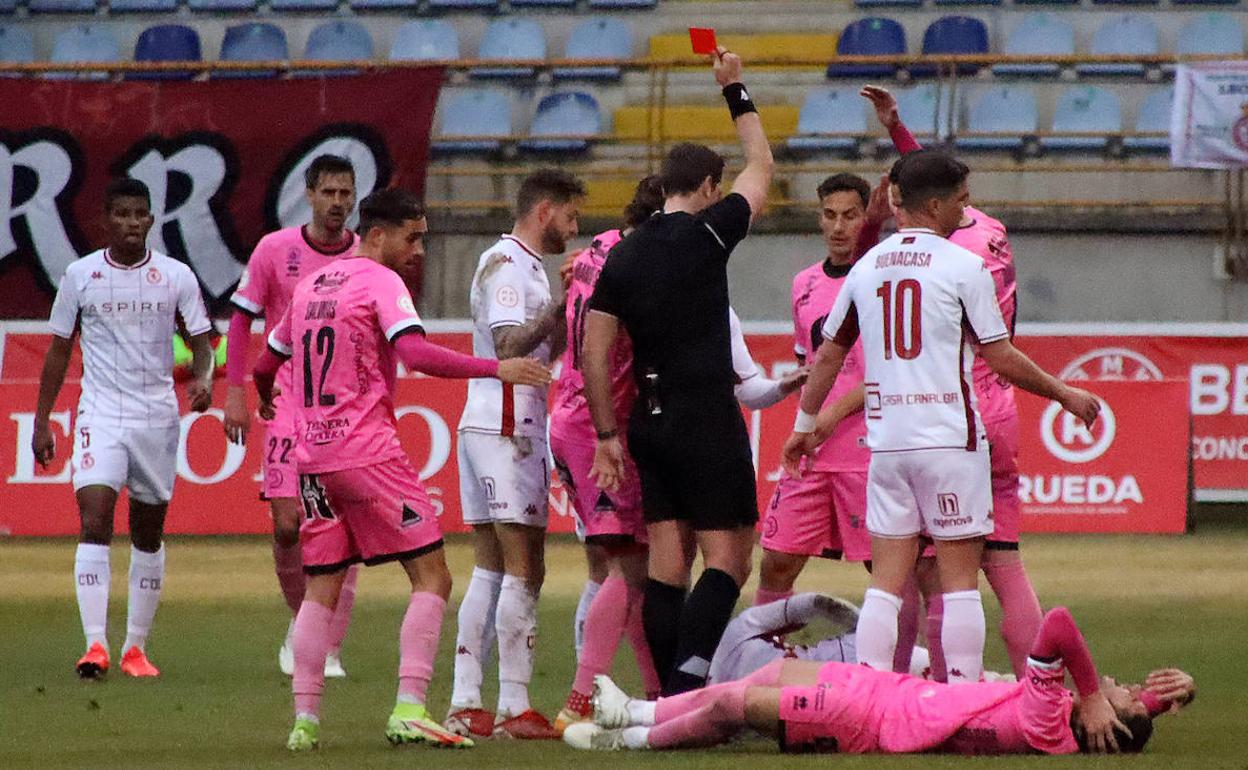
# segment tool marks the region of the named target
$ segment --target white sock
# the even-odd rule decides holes
[[[601,583],[590,580],[586,580],[576,610],[574,624],[574,646],[577,660],[579,660],[583,645],[585,620],[591,603],[601,587]]]
[[[486,658],[490,653],[494,641],[495,617],[503,574],[477,567],[473,570],[471,578],[458,612],[458,623],[452,699],[452,709],[469,708],[481,708],[482,669]]]
[[[944,609],[941,637],[949,683],[979,682],[983,669],[983,651],[985,640],[985,620],[981,596],[978,590],[966,590],[943,594]]]
[[[105,545],[78,543],[75,559],[75,583],[80,616],[87,647],[97,642],[107,647],[106,630],[110,580],[109,547]]]
[[[648,741],[648,736],[651,728],[647,726],[635,726],[626,728],[622,732],[623,743],[627,749],[634,750],[645,750],[650,748]]]
[[[630,725],[633,726],[652,726],[655,722],[655,715],[657,706],[657,702],[644,700],[630,699],[627,703],[626,707]]]
[[[868,588],[865,593],[855,635],[857,662],[882,671],[891,671],[898,634],[898,616],[902,603],[902,599],[883,590]]]
[[[528,685],[532,675],[537,625],[536,605],[537,597],[529,588],[525,580],[515,575],[505,575],[502,581],[496,614],[496,626],[499,648],[499,674],[500,686],[497,712],[498,716],[515,716],[530,709]]]
[[[151,553],[143,552],[132,546],[129,575],[129,587],[127,621],[127,634],[122,653],[132,647],[143,649],[151,629],[160,599],[165,571],[165,549],[162,543],[158,551]]]

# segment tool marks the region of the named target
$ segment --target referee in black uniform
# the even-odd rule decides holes
[[[752,218],[763,206],[773,170],[772,155],[754,104],[741,82],[741,58],[720,48],[712,63],[745,154],[746,164],[726,198],[721,191],[724,158],[705,146],[685,144],[674,147],[661,165],[665,207],[612,249],[598,280],[586,322],[582,355],[586,392],[598,437],[592,476],[601,488],[615,489],[623,472],[625,452],[630,450],[639,472],[650,544],[649,571],[643,614],[647,638],[667,696],[705,685],[711,659],[750,569],[757,509],[754,465],[747,430],[733,391],[735,380],[730,347],[727,257],[746,235]],[[613,411],[608,353],[621,325],[632,339],[633,369],[640,391],[629,425],[627,450],[622,442]],[[702,553],[706,568],[686,599],[695,548]]]

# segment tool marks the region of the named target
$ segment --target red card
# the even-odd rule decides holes
[[[715,54],[717,47],[715,32],[714,28],[700,28],[690,27],[689,32],[693,53],[698,54]]]

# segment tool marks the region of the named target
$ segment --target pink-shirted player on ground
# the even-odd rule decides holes
[[[434,376],[456,378],[497,378],[509,383],[542,386],[550,381],[549,369],[534,360],[518,358],[501,361],[465,356],[427,342],[414,303],[399,274],[423,258],[426,218],[416,198],[402,190],[384,190],[371,195],[360,204],[360,241],[356,252],[310,274],[295,287],[290,306],[269,337],[269,348],[254,372],[262,416],[270,420],[275,410],[275,379],[285,359],[294,359],[291,396],[301,431],[295,450],[304,513],[300,536],[307,587],[296,619],[293,639],[295,722],[286,746],[294,752],[318,747],[320,702],[324,684],[323,662],[331,641],[332,618],[348,568],[359,561],[369,566],[398,560],[410,578],[412,591],[400,633],[399,688],[397,702],[385,729],[390,743],[421,743],[462,748],[473,742],[448,732],[428,716],[425,701],[451,584],[437,514],[399,442],[394,411],[396,358],[409,368]]]
[[[1139,753],[1153,734],[1152,719],[1181,701],[1163,699],[1153,688],[1121,687],[1112,678],[1099,678],[1085,640],[1065,607],[1050,610],[1031,649],[1024,675],[1018,682],[983,682],[952,685],[852,664],[784,659],[770,663],[746,678],[655,701],[630,700],[607,676],[597,678],[594,698],[594,722],[571,726],[564,734],[565,742],[584,750],[707,748],[727,741],[748,726],[777,738],[782,752],[899,753],[945,753],[969,755],[1107,753]],[[1064,687],[1067,672],[1073,678],[1077,694]],[[1175,679],[1180,672],[1165,671],[1150,675]]]
[[[1019,482],[1017,460],[1019,444],[1019,426],[1013,386],[993,372],[980,354],[973,361],[973,382],[990,449],[994,519],[994,532],[986,539],[982,569],[1002,608],[1001,633],[1015,674],[1021,676],[1028,651],[1042,620],[1040,604],[1023,565],[1019,549],[1021,518],[1018,495]],[[1005,226],[1001,222],[968,204],[960,224],[949,236],[949,240],[981,257],[993,279],[998,303],[1012,337],[1017,313],[1016,269]],[[865,86],[860,94],[870,101],[898,151],[904,155],[922,149],[900,119],[895,98],[884,88]],[[931,559],[923,559],[919,571],[928,605],[927,631],[933,659],[933,675],[944,679],[944,662],[939,643],[942,608]]]
[[[298,281],[352,251],[358,238],[345,226],[356,202],[354,170],[348,159],[330,154],[314,158],[305,173],[306,197],[312,212],[310,224],[278,230],[263,237],[255,248],[232,300],[234,307],[227,339],[227,390],[224,426],[228,440],[241,445],[247,438],[251,416],[244,390],[252,319],[264,317],[266,333],[271,332],[286,311]],[[290,635],[306,588],[299,546],[298,472],[294,464],[294,451],[299,433],[292,391],[292,366],[279,369],[274,417],[266,421],[261,456],[263,475],[261,499],[268,499],[273,523],[272,545],[276,576],[292,617],[279,654],[279,668],[289,676],[295,667]],[[340,659],[340,648],[349,624],[354,598],[356,569],[352,570],[344,587],[334,624],[334,640],[325,662],[326,676],[345,677]]]

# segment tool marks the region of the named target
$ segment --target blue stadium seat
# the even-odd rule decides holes
[[[799,114],[797,134],[787,140],[787,147],[800,152],[853,151],[857,149],[860,138],[868,134],[867,121],[867,102],[859,96],[857,87],[816,87],[807,92]]]
[[[1159,50],[1157,27],[1150,18],[1136,13],[1112,18],[1105,22],[1095,31],[1090,51],[1094,55],[1115,55],[1132,56],[1155,55]],[[1147,68],[1143,63],[1090,63],[1075,65],[1076,72],[1081,75],[1118,75],[1143,76]]]
[[[384,10],[391,9],[400,9],[413,10],[419,7],[421,0],[349,0],[349,7],[354,11]]]
[[[303,11],[333,11],[337,6],[338,0],[269,0],[269,4],[272,9],[276,11],[294,11],[298,12]]]
[[[925,83],[914,87],[898,91],[895,95],[898,103],[898,110],[901,120],[914,135],[930,141],[947,136],[952,120],[952,108],[950,95],[943,92],[936,83]],[[887,150],[892,148],[891,139],[884,138],[879,141],[880,147]]]
[[[510,6],[513,8],[536,7],[557,8],[573,8],[576,4],[577,0],[510,0]]]
[[[546,58],[546,41],[542,27],[530,18],[510,17],[490,22],[482,37],[478,53],[480,59],[542,60]],[[529,78],[535,76],[535,69],[530,66],[495,66],[472,68],[470,76],[480,78]]]
[[[134,51],[134,60],[155,62],[164,61],[202,61],[201,43],[198,33],[192,28],[177,24],[167,24],[149,27],[141,32],[136,41]],[[176,80],[190,79],[195,74],[189,71],[165,71],[148,73],[127,73],[127,79],[153,79]]]
[[[962,16],[947,16],[936,20],[925,30],[922,48],[922,53],[931,55],[952,54],[988,54],[989,44],[987,26],[977,18]],[[937,74],[937,67],[930,65],[920,65],[910,67],[911,74],[916,77],[929,77]],[[979,70],[979,65],[958,65],[958,74],[973,74]]]
[[[432,151],[443,154],[496,152],[501,149],[504,141],[511,136],[511,106],[507,93],[495,90],[474,90],[454,94],[440,104],[441,124],[439,135],[431,144]]]
[[[322,23],[314,28],[309,35],[306,45],[304,58],[310,60],[339,60],[343,61],[372,59],[374,55],[374,45],[370,34],[364,26],[354,21],[337,20]]]
[[[17,4],[15,0],[0,0],[0,14],[12,14],[16,9]]]
[[[935,0],[935,6],[965,6],[969,5],[988,6],[997,6],[1002,4],[1003,0]]]
[[[851,22],[840,35],[837,45],[837,55],[904,55],[907,51],[907,47],[904,28],[891,18],[868,17]],[[899,68],[893,64],[850,64],[842,65],[834,62],[828,65],[827,76],[831,78],[840,77],[868,78],[875,77],[892,77]]]
[[[519,142],[519,149],[530,152],[584,152],[589,149],[590,141],[602,133],[602,118],[597,101],[591,95],[581,92],[564,92],[547,95],[539,102],[529,132],[530,138]]]
[[[1012,55],[1073,55],[1075,51],[1075,37],[1073,27],[1066,21],[1052,14],[1040,12],[1027,14],[1011,32],[1002,53]],[[1035,77],[1056,76],[1060,74],[1061,66],[1054,63],[1005,63],[992,66],[992,73],[997,76],[1031,76]]]
[[[265,22],[250,22],[231,26],[226,29],[222,43],[219,59],[223,61],[284,61],[290,58],[286,36],[281,28],[273,24]],[[239,71],[214,73],[214,77],[228,78],[235,77],[251,78],[276,76],[276,71]]]
[[[653,9],[657,4],[657,0],[589,0],[588,7],[592,9]]]
[[[1172,4],[1179,5],[1218,5],[1222,6],[1229,5],[1236,5],[1240,4],[1240,0],[1171,0]]]
[[[34,41],[33,36],[28,26],[6,25],[0,27],[0,62],[15,63],[28,63],[34,61]]]
[[[1158,5],[1161,0],[1092,0],[1093,4],[1098,5]]]
[[[428,6],[430,10],[438,11],[441,10],[497,10],[499,5],[498,0],[428,0]]]
[[[120,46],[117,40],[107,28],[91,24],[81,24],[62,31],[55,39],[50,61],[56,63],[116,62],[121,60]],[[45,77],[57,79],[69,79],[76,78],[92,80],[104,80],[109,76],[103,72],[78,75],[67,73],[47,73]]]
[[[144,13],[167,13],[176,11],[178,0],[109,0],[109,13],[137,12]]]
[[[922,0],[854,0],[856,6],[862,8],[883,8],[887,7],[898,8],[918,8],[922,6]]]
[[[27,7],[33,13],[94,13],[96,9],[95,0],[29,0]]]
[[[993,86],[975,100],[969,112],[965,135],[959,134],[955,139],[956,148],[968,150],[1022,150],[1028,138],[1036,135],[1038,124],[1038,113],[1035,95],[1029,89],[1015,85]]]
[[[1079,4],[1081,0],[1013,0],[1015,5],[1045,5],[1066,6]]]
[[[568,59],[631,59],[633,55],[633,29],[622,20],[611,17],[593,17],[580,22],[570,33],[564,55]],[[557,79],[588,79],[617,80],[622,75],[619,66],[562,67],[554,69],[552,75]]]
[[[459,37],[453,25],[440,19],[428,19],[408,22],[398,29],[391,49],[390,58],[394,60],[412,60],[451,61],[459,58]]]
[[[1174,90],[1171,85],[1152,90],[1141,104],[1134,127],[1134,135],[1125,137],[1123,143],[1125,148],[1133,151],[1155,153],[1168,153],[1170,145],[1169,133]]]
[[[1237,18],[1228,12],[1199,14],[1190,20],[1179,32],[1175,52],[1180,55],[1205,54],[1224,55],[1238,57],[1244,53],[1244,30]]]
[[[1121,112],[1118,97],[1112,92],[1103,88],[1088,86],[1073,86],[1060,95],[1054,113],[1052,131],[1059,134],[1064,133],[1087,134],[1083,136],[1048,136],[1040,138],[1040,145],[1046,149],[1072,151],[1105,149],[1111,136],[1119,135],[1122,131]]]
[[[229,13],[254,11],[258,4],[258,0],[187,0],[188,9],[198,12],[208,12]]]

